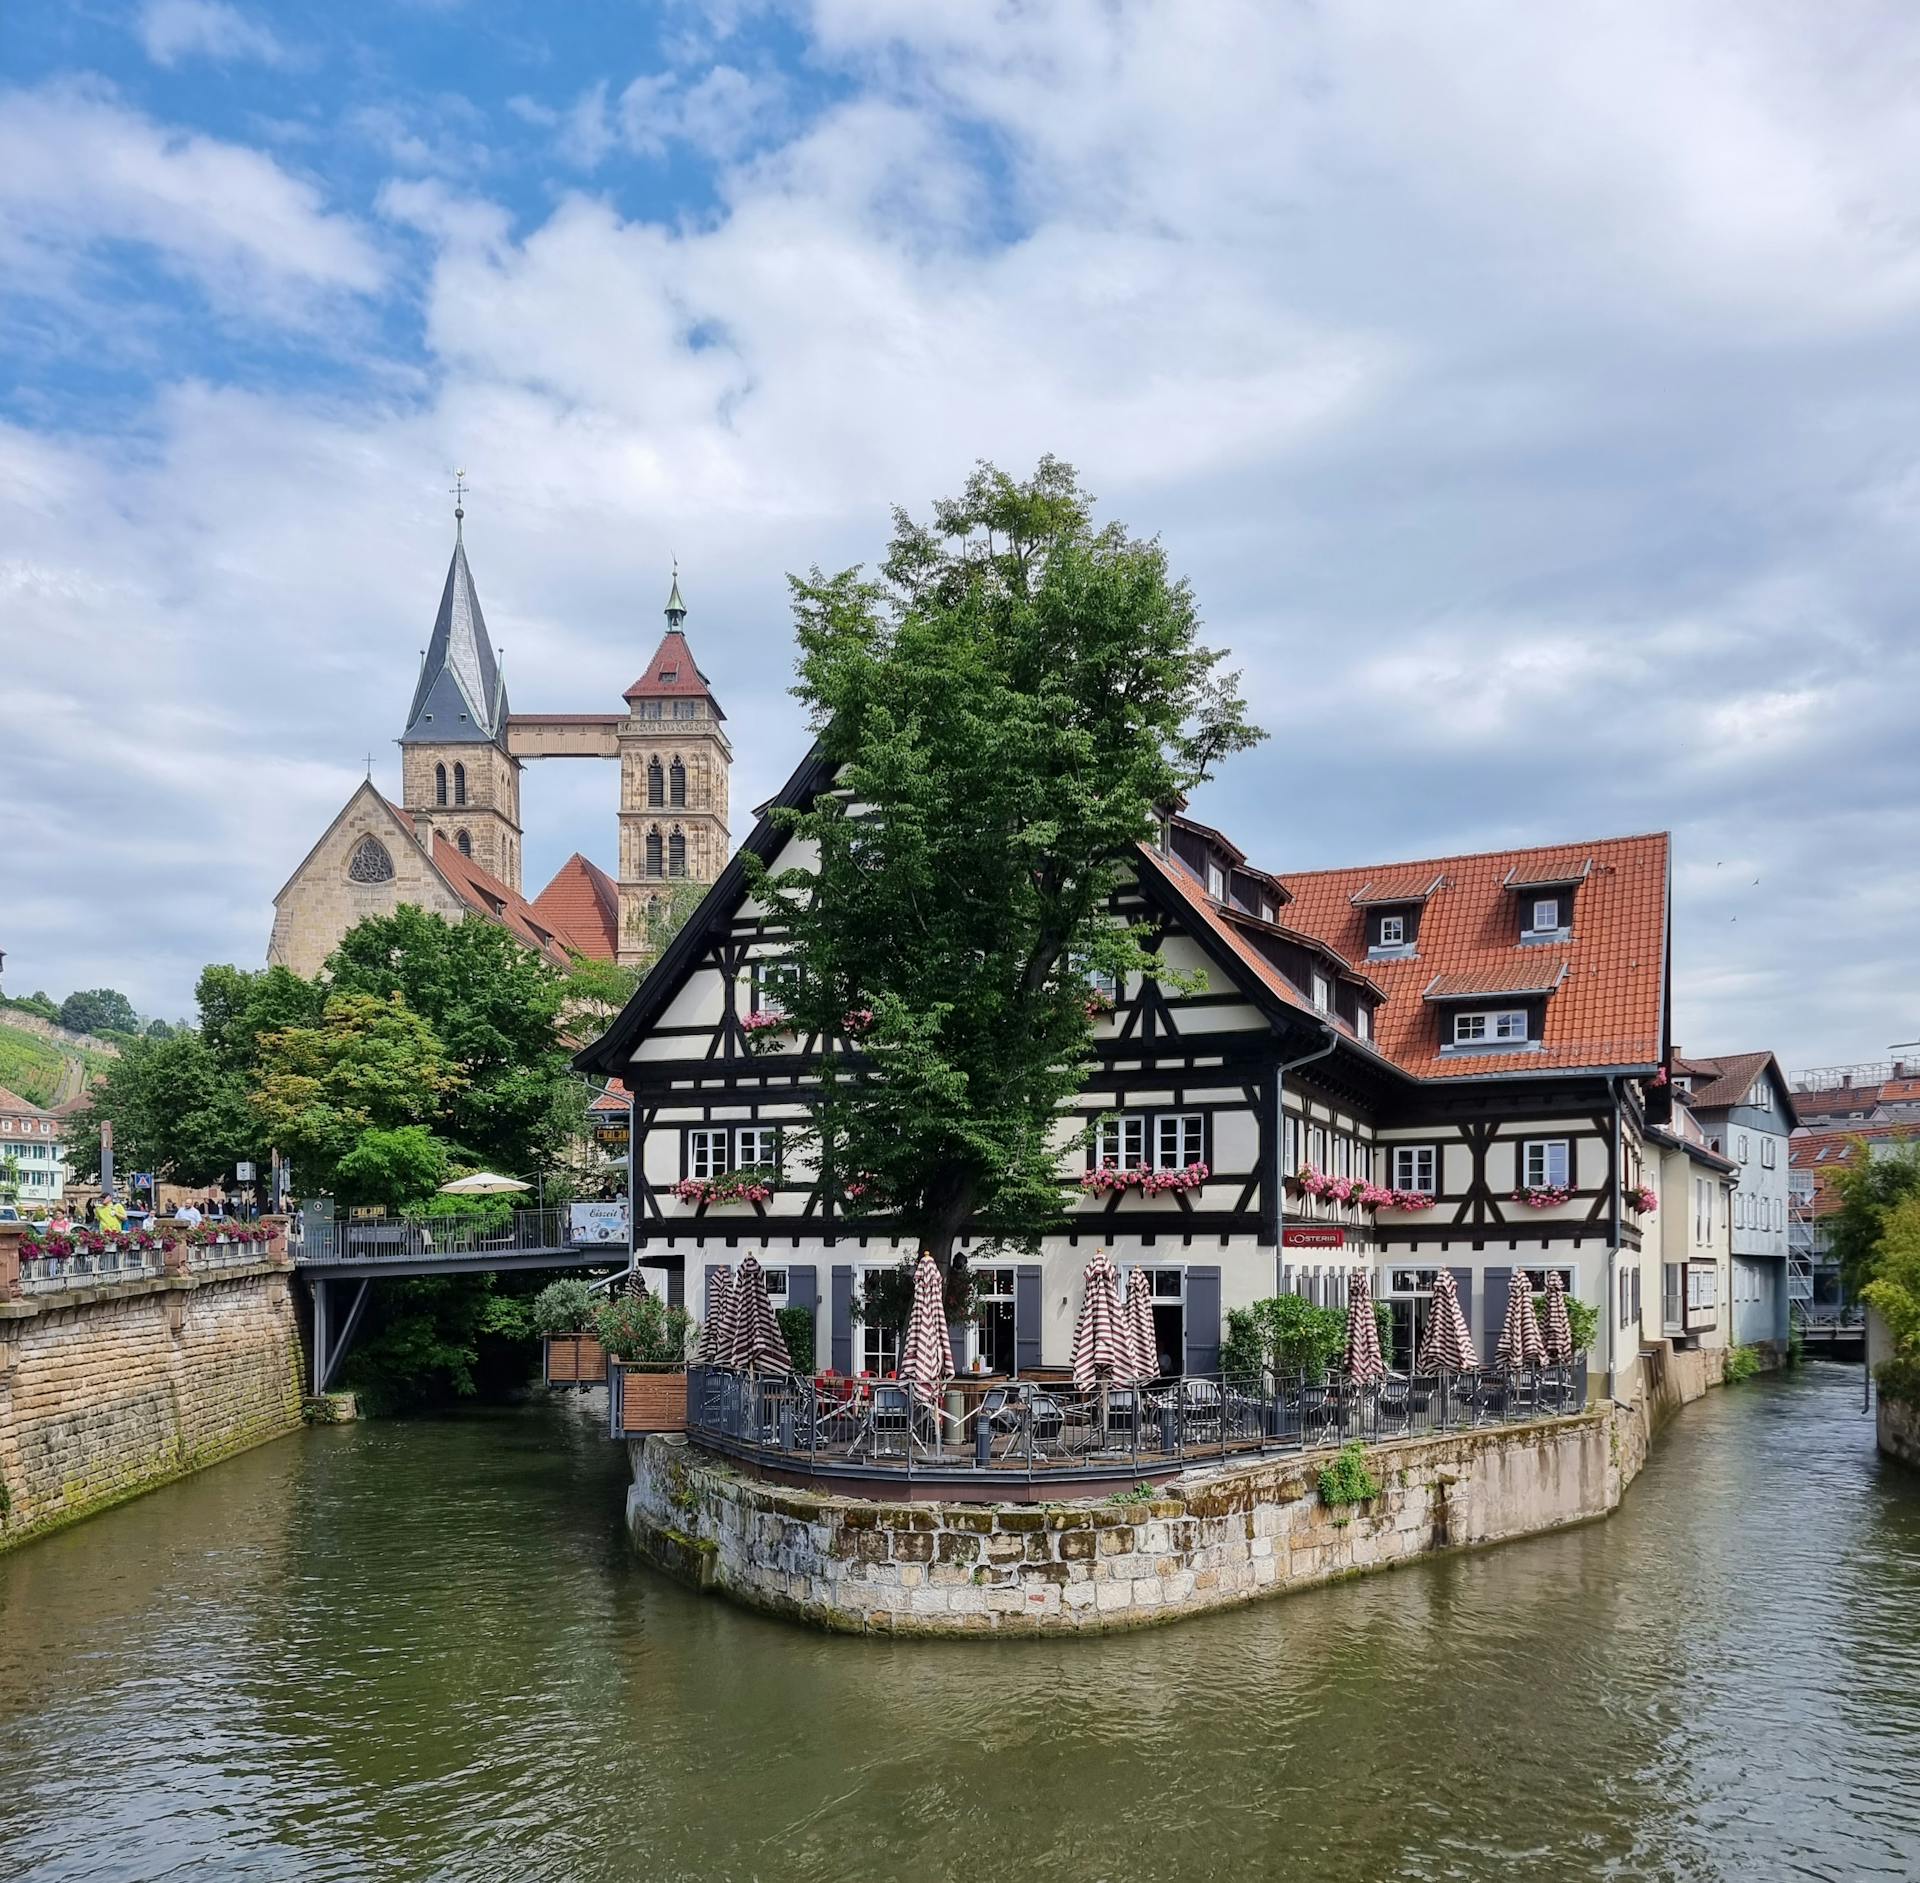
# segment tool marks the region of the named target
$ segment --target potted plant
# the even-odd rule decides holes
[[[592,1290],[582,1277],[566,1277],[548,1284],[534,1300],[531,1313],[534,1330],[543,1340],[543,1379],[548,1386],[600,1384],[606,1380],[606,1351],[592,1328],[597,1304]]]
[[[620,1296],[599,1307],[592,1326],[608,1360],[619,1363],[608,1371],[615,1434],[682,1431],[686,1429],[687,1363],[696,1326],[686,1309],[651,1293]]]

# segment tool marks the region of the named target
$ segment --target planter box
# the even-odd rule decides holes
[[[615,1437],[653,1433],[685,1431],[687,1424],[687,1373],[684,1366],[672,1367],[615,1363],[608,1368],[611,1434]]]
[[[604,1350],[597,1336],[581,1333],[547,1337],[544,1341],[543,1377],[547,1386],[603,1384],[607,1378],[607,1364]]]

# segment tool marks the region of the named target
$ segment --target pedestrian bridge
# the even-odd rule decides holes
[[[309,1284],[313,1307],[312,1392],[328,1391],[357,1333],[373,1279],[550,1269],[624,1268],[628,1260],[625,1240],[573,1240],[570,1210],[565,1206],[516,1210],[504,1226],[495,1218],[361,1219],[305,1220],[300,1235],[288,1242],[293,1265]]]

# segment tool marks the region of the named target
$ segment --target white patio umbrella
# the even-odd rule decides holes
[[[449,1182],[440,1186],[440,1193],[451,1195],[488,1195],[528,1191],[532,1186],[525,1182],[493,1173],[482,1171]]]
[[[945,1314],[944,1290],[938,1266],[928,1251],[922,1251],[914,1268],[912,1301],[898,1376],[921,1401],[931,1404],[943,1386],[956,1372]]]

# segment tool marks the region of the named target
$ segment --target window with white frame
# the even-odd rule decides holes
[[[1327,1134],[1326,1127],[1316,1124],[1308,1127],[1308,1161],[1314,1169],[1324,1173],[1327,1168]]]
[[[1371,1041],[1373,1032],[1371,1009],[1363,1002],[1356,1007],[1355,1024],[1356,1036],[1363,1041]]]
[[[1299,1120],[1289,1113],[1284,1119],[1284,1169],[1290,1173],[1298,1170],[1300,1163],[1300,1129]]]
[[[756,959],[753,965],[753,1004],[758,1011],[777,1014],[786,1013],[798,988],[800,971],[798,963],[775,957]]]
[[[1750,1144],[1748,1134],[1742,1131],[1737,1138],[1737,1160],[1743,1164],[1750,1162]]]
[[[1394,947],[1403,946],[1405,942],[1405,917],[1401,915],[1382,915],[1379,925],[1379,947]]]
[[[778,1163],[778,1129],[769,1125],[738,1126],[735,1135],[735,1150],[736,1168],[772,1167]]]
[[[695,1128],[687,1133],[687,1166],[689,1176],[696,1179],[716,1179],[727,1174],[730,1168],[731,1134],[727,1128]]]
[[[1461,1012],[1454,1015],[1453,1040],[1455,1044],[1476,1044],[1513,1041],[1524,1042],[1527,1038],[1527,1016],[1524,1009]]]
[[[1522,1185],[1527,1188],[1566,1187],[1570,1182],[1570,1141],[1565,1139],[1525,1140],[1522,1147]]]
[[[1198,1113],[1170,1113],[1158,1115],[1155,1120],[1155,1164],[1161,1170],[1178,1170],[1203,1161],[1205,1115]]]
[[[1540,898],[1533,902],[1530,929],[1532,933],[1544,933],[1557,931],[1560,926],[1558,898]]]
[[[1770,1136],[1764,1136],[1761,1143],[1763,1168],[1776,1168],[1777,1156],[1777,1147],[1775,1139]]]
[[[1209,861],[1207,868],[1207,885],[1209,894],[1217,901],[1224,901],[1226,894],[1226,880],[1224,872],[1217,863]]]
[[[1312,1003],[1316,1010],[1327,1011],[1332,1007],[1332,986],[1328,977],[1316,970],[1311,976],[1311,991]]]
[[[1408,1145],[1396,1144],[1391,1149],[1392,1188],[1434,1194],[1437,1189],[1437,1147],[1432,1145]]]
[[[1096,1130],[1096,1162],[1100,1165],[1122,1168],[1143,1167],[1146,1162],[1148,1119],[1143,1115],[1121,1115],[1101,1119]]]
[[[1090,970],[1088,976],[1089,986],[1093,997],[1110,1005],[1117,1004],[1121,996],[1121,980],[1117,974],[1109,970]]]
[[[1768,1110],[1772,1109],[1772,1095],[1770,1079],[1764,1073],[1754,1081],[1747,1096],[1747,1104],[1755,1109]]]

